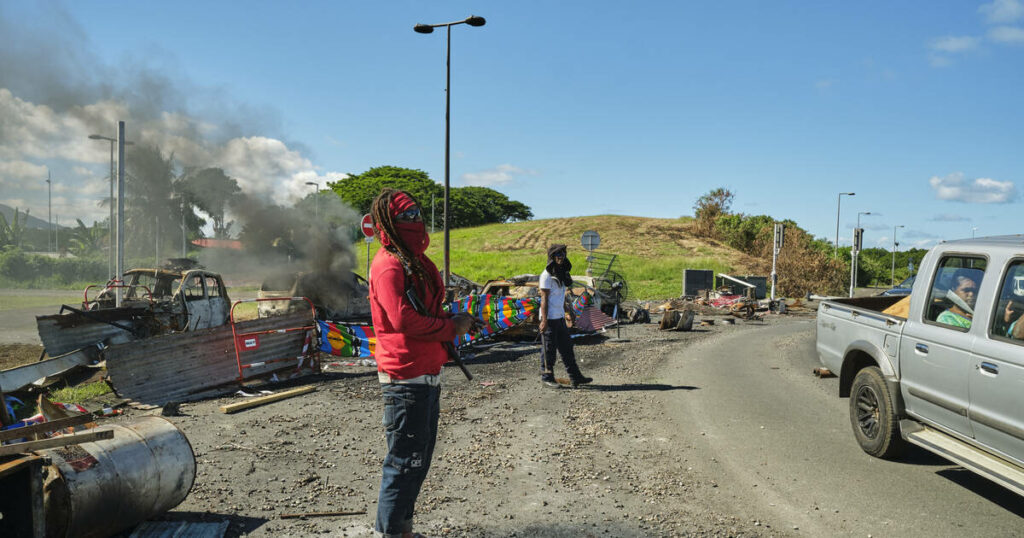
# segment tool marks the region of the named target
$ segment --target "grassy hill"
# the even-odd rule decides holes
[[[626,278],[632,299],[651,299],[673,297],[681,294],[682,269],[708,269],[720,272],[747,274],[755,261],[745,254],[715,242],[696,238],[691,232],[691,219],[661,219],[625,216],[601,215],[595,216],[536,220],[451,230],[451,271],[481,283],[494,279],[526,273],[540,273],[544,267],[547,245],[554,243],[566,243],[574,274],[583,274],[586,267],[586,252],[579,243],[585,230],[596,230],[602,238],[598,252],[618,255],[614,269]],[[428,255],[443,269],[443,233],[438,231],[432,235]],[[357,272],[365,274],[366,246],[356,245],[358,257]],[[374,254],[379,246],[376,242],[371,245],[370,256]]]

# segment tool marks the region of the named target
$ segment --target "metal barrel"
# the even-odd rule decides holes
[[[192,447],[183,433],[169,421],[160,417],[145,417],[127,423],[101,426],[97,430],[114,430],[112,439],[40,451],[52,461],[51,483],[47,485],[47,535],[80,538],[107,537],[173,508],[186,498],[194,482],[196,465]]]

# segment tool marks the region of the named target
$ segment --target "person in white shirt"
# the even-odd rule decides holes
[[[553,370],[556,359],[556,353],[560,355],[569,377],[570,382],[573,387],[592,382],[593,379],[582,374],[576,362],[572,342],[565,319],[565,291],[573,285],[570,275],[571,265],[566,255],[567,247],[563,244],[555,244],[550,246],[547,252],[547,265],[539,280],[541,300],[539,316],[540,322],[539,327],[542,338],[541,367],[541,382],[550,387],[560,388],[555,379]]]

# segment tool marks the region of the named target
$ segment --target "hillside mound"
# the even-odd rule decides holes
[[[579,240],[586,230],[593,230],[599,233],[601,240],[598,251],[641,258],[656,258],[660,256],[709,257],[742,270],[754,264],[749,256],[716,241],[696,237],[692,230],[692,221],[681,219],[665,219],[628,216],[601,215],[593,216],[535,220],[480,227],[476,229],[484,234],[479,250],[487,252],[524,251],[543,253],[552,242],[568,244],[571,250],[583,250]]]

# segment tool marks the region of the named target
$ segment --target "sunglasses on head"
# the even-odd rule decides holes
[[[409,221],[415,221],[420,215],[420,208],[414,208],[405,211],[396,215],[396,220]]]

